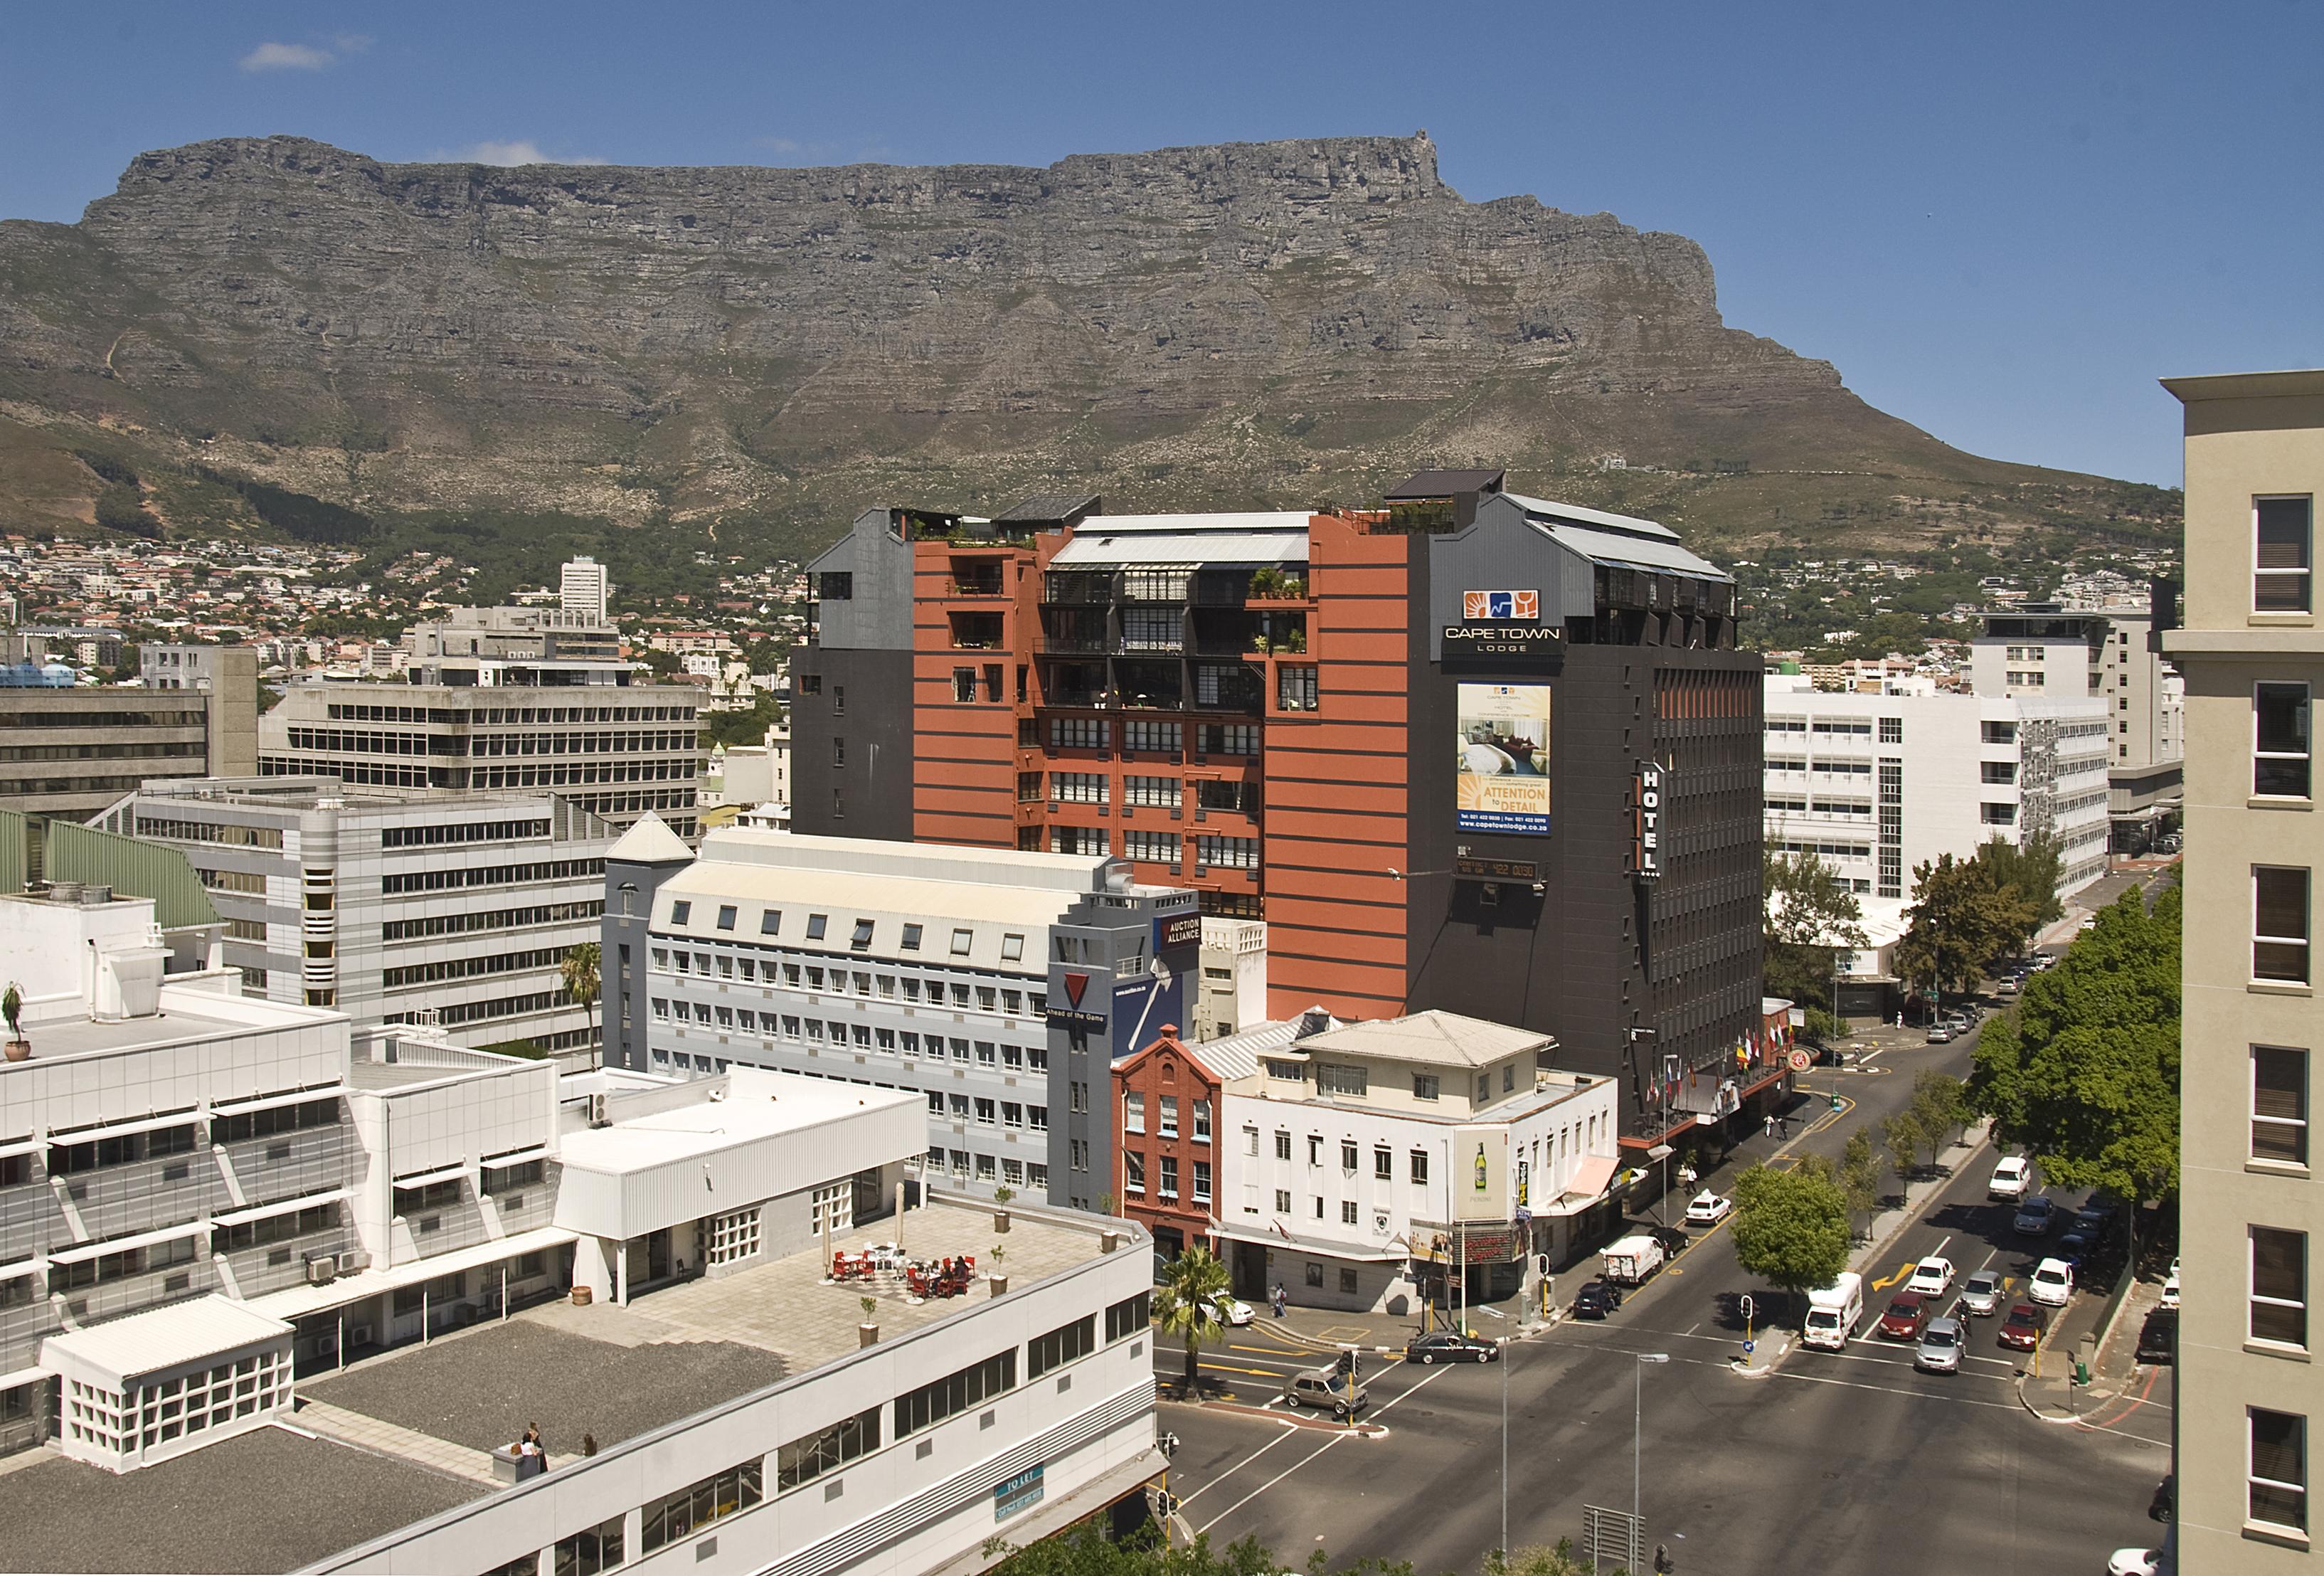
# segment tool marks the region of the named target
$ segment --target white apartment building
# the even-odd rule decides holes
[[[1977,695],[1877,695],[1817,692],[1801,677],[1771,675],[1766,681],[1764,770],[1766,844],[1772,853],[1817,855],[1868,899],[1910,901],[1914,868],[1947,853],[1964,860],[1993,838],[2014,843],[2046,832],[2061,843],[2061,897],[2080,889],[2106,872],[2108,842],[2109,714],[2103,700],[2085,694],[2068,700]]]
[[[1256,1295],[1280,1283],[1299,1304],[1408,1314],[1423,1301],[1495,1299],[1534,1286],[1537,1254],[1563,1264],[1590,1244],[1618,1161],[1613,1081],[1550,1069],[1556,1041],[1545,1036],[1436,1010],[1394,1019],[1339,1025],[1298,1037],[1268,1026],[1201,1046],[1198,1055],[1228,1080],[1222,1101],[1217,1225],[1238,1290]],[[1247,1074],[1234,1061],[1240,1039],[1250,1040]]]
[[[604,565],[584,554],[562,564],[558,603],[563,612],[601,625],[608,622],[609,599],[613,588]]]
[[[240,971],[246,994],[341,1009],[360,1027],[393,1024],[441,1029],[457,1046],[484,1046],[527,1042],[549,1052],[588,1048],[597,1042],[595,1016],[567,991],[560,968],[574,946],[600,939],[605,855],[619,833],[609,825],[549,795],[483,794],[434,797],[408,789],[345,788],[330,776],[153,780],[94,818],[93,825],[184,851],[226,923],[226,962]]]
[[[656,821],[637,825],[608,854],[604,959],[607,1064],[664,1075],[706,1077],[736,1066],[773,1067],[879,1088],[911,1090],[927,1103],[927,1174],[983,1193],[1001,1187],[1084,1209],[1108,1190],[1113,1160],[1106,1098],[1111,1062],[1181,1018],[1199,954],[1200,921],[1194,893],[1132,882],[1128,862],[1100,857],[786,834],[741,826],[713,831],[696,854]]]
[[[1218,1038],[1255,1026],[1266,1019],[1268,983],[1267,929],[1263,921],[1205,916],[1202,922],[1200,990],[1185,1037],[1193,1041]]]
[[[2066,610],[2052,604],[2032,604],[1983,613],[1984,629],[1969,642],[1971,687],[1979,696],[2070,700],[2097,694],[2101,687],[2098,663],[2100,646],[2108,627],[2106,616],[2085,610]]]

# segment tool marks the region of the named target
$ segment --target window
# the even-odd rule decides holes
[[[1150,1293],[1143,1292],[1110,1305],[1106,1312],[1105,1340],[1110,1343],[1146,1330],[1150,1323]]]
[[[1414,1099],[1421,1101],[1434,1101],[1440,1099],[1441,1084],[1439,1076],[1434,1074],[1413,1074],[1412,1080]]]
[[[2007,803],[1985,802],[1982,806],[1982,821],[1987,825],[2008,825],[2015,824],[2016,806]]]
[[[1515,1063],[1503,1065],[1501,1079],[1501,1088],[1503,1092],[1511,1092],[1515,1087]]]
[[[1409,1180],[1416,1184],[1425,1184],[1428,1180],[1428,1156],[1425,1150],[1414,1149],[1408,1155]]]
[[[1207,1099],[1192,1100],[1193,1141],[1208,1143],[1213,1136],[1212,1106]]]
[[[873,938],[874,924],[871,919],[858,917],[853,924],[851,938],[851,949],[855,950],[867,950],[871,945]]]
[[[1289,1190],[1277,1189],[1274,1193],[1274,1209],[1279,1214],[1288,1214],[1292,1208],[1292,1197]]]
[[[675,1493],[647,1501],[641,1511],[641,1548],[647,1554],[688,1536],[718,1520],[758,1505],[763,1498],[762,1458],[755,1458]]]
[[[1305,1065],[1301,1062],[1271,1058],[1267,1058],[1264,1063],[1267,1074],[1270,1079],[1290,1082],[1305,1082]]]
[[[597,1525],[561,1539],[553,1546],[553,1576],[590,1576],[619,1567],[624,1561],[624,1516],[618,1515]],[[534,1576],[537,1567],[530,1558],[513,1562],[524,1576]]]
[[[1071,826],[1052,826],[1049,852],[1084,857],[1104,857],[1110,853],[1108,832],[1102,828]]]
[[[2311,753],[2310,690],[2305,683],[2263,682],[2255,685],[2254,794],[2305,798],[2310,797]]]
[[[2249,1230],[2250,1280],[2249,1338],[2303,1349],[2307,1346],[2305,1297],[2305,1232],[2253,1225]]]
[[[1259,840],[1254,838],[1211,835],[1197,836],[1196,862],[1205,866],[1237,869],[1259,869]]]
[[[1310,1134],[1307,1139],[1308,1149],[1307,1163],[1311,1167],[1322,1166],[1322,1149],[1323,1140],[1320,1136]]]
[[[1318,1090],[1320,1093],[1360,1097],[1368,1095],[1368,1070],[1364,1065],[1316,1063],[1315,1067]]]
[[[1274,1133],[1274,1152],[1277,1161],[1287,1163],[1292,1159],[1291,1136],[1287,1130],[1278,1129]]]
[[[1391,1150],[1384,1146],[1376,1147],[1374,1153],[1374,1175],[1378,1181],[1391,1181],[1393,1177],[1393,1159]]]
[[[1166,1199],[1177,1197],[1179,1191],[1178,1164],[1176,1157],[1166,1155],[1159,1157],[1159,1196]]]
[[[2309,871],[2303,868],[2257,866],[2253,869],[2254,899],[2253,977],[2259,981],[2306,983],[2309,980]]]
[[[1981,723],[1981,742],[1987,744],[2010,744],[2016,742],[2016,723],[2013,721],[1987,720]]]
[[[2310,573],[2312,566],[2312,498],[2301,496],[2255,499],[2255,565],[2254,609],[2261,613],[2302,613],[2311,611]]]
[[[807,931],[807,938],[818,940],[825,938],[827,929],[827,916],[821,914],[811,914],[808,918]]]
[[[1317,669],[1314,665],[1285,665],[1278,669],[1278,706],[1281,710],[1311,712],[1317,709]]]
[[[2257,1046],[2252,1048],[2251,1153],[2252,1158],[2303,1166],[2308,1163],[2305,1111],[2308,1052],[2299,1049]]]
[[[807,1436],[779,1447],[778,1455],[778,1493],[797,1488],[881,1448],[881,1410],[875,1406]]]
[[[1357,1203],[1352,1201],[1342,1201],[1341,1207],[1342,1224],[1352,1227],[1359,1223],[1359,1212]]]
[[[1135,861],[1161,863],[1178,863],[1183,856],[1181,837],[1174,832],[1125,829],[1123,855]]]
[[[975,700],[976,671],[973,667],[954,667],[952,670],[953,698],[957,703],[971,703]]]
[[[670,923],[674,925],[685,925],[690,922],[691,904],[689,900],[675,900],[672,904],[670,913]]]
[[[1902,743],[1902,717],[1883,717],[1877,719],[1878,741],[1884,743]]]
[[[953,929],[950,945],[951,956],[965,956],[970,954],[973,942],[973,932],[971,928],[962,927]]]
[[[1124,1149],[1125,1173],[1125,1190],[1130,1193],[1143,1194],[1146,1184],[1145,1157],[1142,1152]]]
[[[1173,1138],[1179,1137],[1179,1099],[1173,1095],[1159,1096],[1157,1132],[1160,1137]]]
[[[1193,1198],[1195,1203],[1208,1203],[1213,1195],[1213,1166],[1210,1161],[1197,1159],[1193,1162]]]
[[[1103,773],[1060,772],[1051,773],[1049,798],[1060,802],[1101,805],[1110,803],[1110,780]]]
[[[1201,753],[1207,754],[1256,755],[1259,752],[1259,727],[1255,723],[1205,723],[1201,725],[1198,742]]]
[[[1050,723],[1050,746],[1055,749],[1105,750],[1110,745],[1110,721],[1102,718],[1052,718]]]
[[[1323,1266],[1319,1263],[1311,1261],[1305,1264],[1304,1282],[1308,1287],[1319,1289],[1323,1286]]]
[[[2302,1416],[2254,1407],[2247,1410],[2249,1442],[2247,1491],[2247,1518],[2253,1522],[2305,1531],[2305,1420]]]
[[[1138,1091],[1127,1091],[1123,1097],[1123,1126],[1126,1132],[1141,1134],[1145,1131],[1144,1118],[1144,1092]]]
[[[1351,1175],[1356,1171],[1359,1159],[1358,1145],[1352,1139],[1342,1139],[1341,1145],[1341,1168]]]
[[[1130,775],[1124,779],[1124,803],[1138,807],[1177,808],[1181,802],[1181,790],[1177,779],[1166,777],[1145,775]],[[1174,751],[1176,747],[1175,739],[1168,747]]]
[[[908,923],[903,926],[901,945],[903,950],[918,952],[920,948],[924,926],[916,923]],[[908,982],[908,994],[917,994],[917,982]]]
[[[1085,1315],[1027,1342],[1027,1378],[1029,1382],[1093,1351],[1096,1345],[1096,1316]]]
[[[715,928],[724,931],[733,931],[735,927],[738,908],[733,905],[723,905],[718,908],[715,921]]]
[[[1012,1349],[898,1397],[894,1403],[894,1435],[898,1440],[943,1421],[1016,1387],[1016,1350]]]
[[[2007,760],[1980,762],[1980,779],[1984,783],[2005,785],[2016,782],[2017,762]]]

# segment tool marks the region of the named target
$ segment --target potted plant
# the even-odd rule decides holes
[[[1270,566],[1254,571],[1249,583],[1248,594],[1251,598],[1266,600],[1279,597],[1284,576],[1279,569]]]
[[[859,1325],[859,1347],[868,1347],[877,1342],[879,1336],[879,1326],[875,1318],[877,1302],[872,1295],[859,1296],[859,1304],[863,1317]]]
[[[1008,1277],[1005,1272],[1005,1247],[996,1243],[991,1251],[991,1258],[994,1267],[988,1277],[991,1295],[996,1297],[1005,1295],[1008,1290]]]
[[[1015,1196],[1014,1190],[1005,1184],[995,1189],[993,1196],[996,1207],[993,1215],[994,1230],[999,1233],[1007,1233],[1010,1229],[1010,1217],[1007,1207]]]
[[[4,1055],[9,1062],[27,1060],[31,1053],[30,1042],[24,1037],[22,1028],[23,994],[18,982],[11,981],[0,995],[0,1015],[5,1015],[8,1034]]]

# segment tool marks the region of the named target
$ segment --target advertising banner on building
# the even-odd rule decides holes
[[[1456,826],[1463,831],[1548,836],[1551,830],[1551,688],[1545,685],[1517,686],[1463,683],[1457,686]]]
[[[1505,1222],[1510,1219],[1509,1191],[1509,1134],[1506,1125],[1456,1127],[1452,1142],[1452,1218],[1456,1222],[1492,1221]]]

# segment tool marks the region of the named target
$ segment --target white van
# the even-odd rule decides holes
[[[1843,1350],[1863,1313],[1862,1276],[1855,1272],[1842,1272],[1831,1286],[1812,1291],[1803,1337],[1803,1345],[1830,1350]]]

